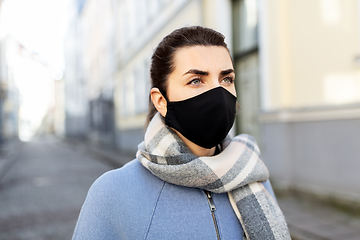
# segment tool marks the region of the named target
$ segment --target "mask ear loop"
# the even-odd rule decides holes
[[[237,114],[241,112],[241,108],[240,104],[236,101],[236,112],[235,113]]]
[[[168,107],[169,101],[166,95],[166,94],[162,89],[158,88],[163,97],[165,98],[167,105],[166,107]]]
[[[166,95],[166,94],[162,89],[158,88],[160,92],[167,102],[168,104],[169,102],[169,101]]]

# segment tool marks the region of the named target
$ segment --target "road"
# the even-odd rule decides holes
[[[81,153],[72,147],[54,138],[47,137],[45,138],[39,138],[30,142],[18,144],[11,157],[12,163],[0,180],[0,240],[25,239],[32,239],[36,240],[47,239],[57,240],[64,239],[71,239],[78,215],[89,188],[94,181],[102,174],[113,168],[104,162],[99,161],[87,154]]]

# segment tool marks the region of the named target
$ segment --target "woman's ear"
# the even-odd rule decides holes
[[[153,103],[153,104],[159,113],[164,117],[166,116],[167,110],[167,102],[164,96],[163,96],[158,88],[152,88],[150,91],[150,96]]]

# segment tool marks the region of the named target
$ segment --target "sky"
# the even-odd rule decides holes
[[[64,70],[63,45],[64,39],[67,29],[68,12],[69,4],[72,0],[3,0],[2,3],[0,17],[0,36],[4,36],[4,34],[8,34],[17,40],[29,50],[38,53],[42,60],[48,64],[49,64],[55,69]]]

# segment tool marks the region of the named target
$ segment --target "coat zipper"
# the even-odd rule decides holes
[[[216,210],[211,193],[211,192],[204,190],[205,193],[207,197],[209,205],[211,211],[214,224],[216,232],[217,238],[218,240],[222,240],[221,239],[219,232],[218,226],[215,213]]]

